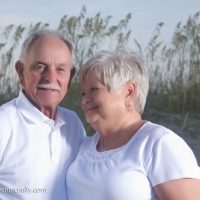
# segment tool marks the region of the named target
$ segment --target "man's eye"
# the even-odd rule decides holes
[[[62,68],[59,68],[56,70],[61,71],[66,71]]]
[[[39,70],[45,70],[45,66],[41,65],[37,65],[35,68]]]
[[[82,92],[81,95],[82,97],[85,96],[85,93]]]

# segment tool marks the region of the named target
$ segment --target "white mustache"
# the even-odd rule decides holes
[[[38,84],[37,87],[38,88],[48,89],[53,90],[61,91],[61,88],[59,86],[55,86],[50,84]]]

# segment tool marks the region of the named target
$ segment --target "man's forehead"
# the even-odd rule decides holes
[[[25,60],[25,63],[29,65],[34,65],[39,63],[47,65],[65,66],[71,66],[73,62],[73,57],[67,45],[61,39],[54,37],[44,36],[46,37],[41,37],[34,41],[34,43],[32,44],[27,52]]]
[[[57,37],[53,36],[42,36],[37,38],[32,42],[32,43],[29,48],[29,51],[33,51],[35,50],[40,51],[41,49],[44,50],[44,49],[51,50],[57,47],[62,48],[62,50],[66,49],[65,50],[70,52],[70,54],[71,54],[70,50],[67,44],[61,39]]]
[[[34,61],[33,59],[32,65],[42,64],[43,65],[47,65],[47,66],[52,64],[47,60],[35,59]],[[69,66],[69,61],[68,63],[66,62],[62,62],[58,60],[58,62],[54,63],[56,66]]]

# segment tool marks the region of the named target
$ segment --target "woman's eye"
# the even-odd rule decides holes
[[[86,94],[82,92],[81,95],[82,97]]]
[[[98,90],[98,88],[94,87],[92,87],[91,90],[92,91]]]

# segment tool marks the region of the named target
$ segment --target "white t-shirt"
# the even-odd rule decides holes
[[[200,171],[193,153],[184,141],[178,136],[167,128],[154,124],[150,122],[146,122],[131,139],[126,145],[116,149],[103,152],[97,152],[96,147],[100,135],[97,133],[90,138],[87,138],[81,147],[77,158],[70,166],[67,173],[67,178],[68,200],[133,200],[158,200],[152,188],[156,185],[170,180],[184,178],[195,178],[200,179]]]
[[[66,179],[66,172],[68,167],[77,156],[80,144],[84,140],[85,132],[83,126],[76,114],[69,110],[57,106],[56,120],[55,121],[48,118],[35,108],[25,96],[21,90],[19,96],[19,97],[3,105],[0,109],[0,200],[14,200],[18,199],[29,200],[67,200]]]

